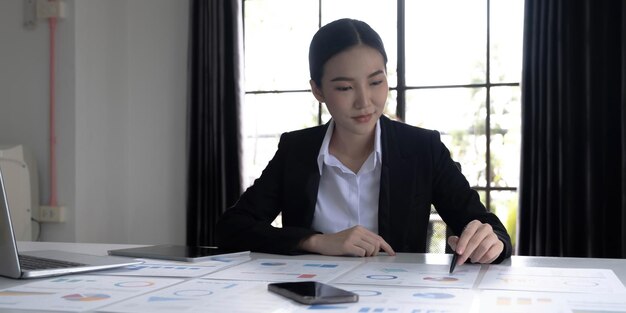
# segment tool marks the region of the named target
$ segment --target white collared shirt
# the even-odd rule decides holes
[[[331,120],[318,155],[318,167],[321,174],[312,228],[323,233],[335,233],[357,225],[363,226],[373,232],[378,234],[378,210],[380,187],[380,180],[382,164],[382,157],[380,137],[380,121],[376,123],[374,149],[356,174],[343,164],[334,156],[329,153],[329,145],[334,129],[334,121]]]

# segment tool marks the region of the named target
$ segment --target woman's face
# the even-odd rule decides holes
[[[388,93],[388,85],[383,57],[377,50],[365,45],[357,45],[339,53],[328,60],[324,66],[321,88],[311,81],[311,86],[314,94],[318,101],[325,103],[335,123],[335,131],[346,132],[355,135],[371,135],[375,125],[384,110]]]

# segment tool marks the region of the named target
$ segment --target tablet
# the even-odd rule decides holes
[[[158,259],[179,261],[194,262],[212,260],[218,260],[223,257],[233,257],[249,255],[250,251],[226,251],[222,250],[217,247],[205,246],[195,246],[173,245],[155,245],[142,247],[110,250],[108,252],[109,255],[124,256],[128,257]]]

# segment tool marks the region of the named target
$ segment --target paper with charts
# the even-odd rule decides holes
[[[100,312],[134,313],[143,312],[227,312],[231,313],[244,312],[303,312],[320,311],[332,313],[347,312],[372,313],[393,312],[406,312],[421,313],[432,312],[463,313],[470,312],[473,300],[472,290],[456,289],[416,288],[380,286],[343,285],[337,286],[359,294],[359,302],[355,303],[320,305],[302,305],[266,290],[268,282],[224,280],[211,280],[202,278],[191,280],[150,293],[146,294],[100,309]]]
[[[594,312],[598,313],[603,312],[613,312],[615,313],[626,312],[626,300],[623,295],[613,294],[592,294],[525,291],[493,290],[484,290],[480,295],[480,312],[500,312],[504,313],[509,312],[521,313],[532,312],[562,312],[566,313],[581,312]]]
[[[329,304],[323,305],[301,306],[295,312],[303,313],[308,312],[313,312],[338,313],[343,312],[366,313],[398,313],[402,312],[417,313],[462,313],[471,312],[474,294],[472,290],[464,289],[455,289],[402,287],[386,286],[362,285],[345,285],[333,284],[338,287],[357,293],[359,296],[359,301],[355,303]]]
[[[103,275],[138,276],[173,277],[199,277],[251,260],[250,256],[246,256],[228,257],[221,257],[218,259],[200,262],[187,262],[165,261],[150,259],[138,259],[145,263],[108,270],[94,272],[94,274]]]
[[[494,289],[540,291],[569,292],[594,293],[626,293],[626,289],[619,279],[612,270],[606,269],[564,268],[532,267],[514,267],[508,266],[490,265],[479,285],[479,289]]]
[[[165,287],[182,281],[181,279],[165,278],[130,277],[114,277],[90,275],[71,275],[28,283],[6,289],[0,291],[0,310],[5,309],[20,310],[78,312],[87,311]]]
[[[262,281],[302,281],[313,280],[321,282],[326,282],[338,276],[355,267],[362,262],[358,261],[310,260],[277,259],[257,259],[204,276],[205,278]]]
[[[415,263],[387,263],[367,262],[357,268],[349,273],[333,281],[333,283],[352,284],[390,285],[399,286],[436,287],[463,288],[472,288],[480,270],[480,265],[465,265],[457,267],[453,274],[449,274],[449,265],[413,264]]]
[[[287,301],[283,297],[267,291],[267,282],[196,279],[192,279],[182,283],[147,294],[142,295],[101,309],[98,312],[121,312],[125,313],[144,312],[217,312],[221,313],[226,312],[230,313],[249,312],[292,312],[297,308],[295,303]]]

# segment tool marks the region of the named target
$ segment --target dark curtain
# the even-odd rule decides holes
[[[243,48],[241,42],[242,25],[241,2],[237,0],[190,0],[189,58],[188,81],[188,132],[187,245],[214,245],[213,228],[225,208],[233,204],[241,194],[239,108],[242,100],[242,54]]]
[[[525,5],[522,87],[522,148],[518,242],[518,255],[626,258],[626,103],[625,61],[626,11],[624,1],[602,0],[526,0]]]

